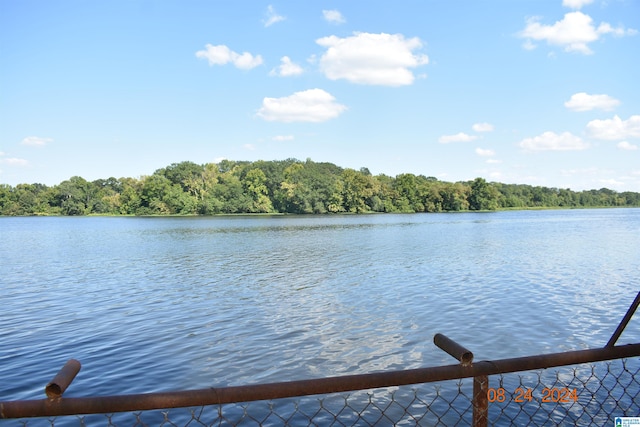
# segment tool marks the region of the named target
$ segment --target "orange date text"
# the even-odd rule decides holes
[[[498,402],[513,401],[519,403],[532,402],[530,401],[538,400],[534,397],[533,390],[529,388],[516,388],[514,393],[509,394],[504,388],[500,387],[501,388],[488,388],[487,393],[487,400],[490,402]],[[562,388],[548,388],[544,387],[540,397],[540,402],[545,403],[565,403],[576,402],[578,398],[576,389]]]

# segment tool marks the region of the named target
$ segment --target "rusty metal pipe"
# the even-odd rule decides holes
[[[61,397],[62,395],[71,383],[81,369],[81,365],[79,361],[74,359],[70,359],[49,383],[45,386],[45,393],[49,399],[55,399]]]
[[[196,390],[129,395],[96,397],[49,399],[25,401],[0,402],[0,418],[16,418],[124,412],[222,404],[274,399],[406,385],[523,371],[631,357],[640,356],[640,343],[621,346],[540,355],[490,361],[481,361],[465,368],[459,364],[453,365],[386,372],[275,383]]]
[[[472,426],[477,427],[488,427],[488,399],[489,377],[485,375],[474,377],[473,382],[472,417],[473,419]]]
[[[473,353],[461,345],[442,334],[438,333],[434,336],[434,344],[446,352],[457,360],[459,360],[463,366],[468,366],[472,364],[473,358]]]
[[[639,292],[623,318],[612,336],[609,341],[606,345],[606,347],[613,347],[622,333],[638,307],[640,304],[640,292]]]

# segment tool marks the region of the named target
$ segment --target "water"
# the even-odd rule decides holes
[[[92,217],[0,218],[0,311],[0,400],[44,398],[43,387],[70,357],[82,361],[83,369],[64,396],[92,396],[238,385],[450,364],[456,362],[432,344],[433,334],[441,332],[472,350],[477,361],[604,346],[640,287],[640,209],[617,209],[402,215],[169,218]],[[636,316],[618,342],[640,341],[640,316]]]

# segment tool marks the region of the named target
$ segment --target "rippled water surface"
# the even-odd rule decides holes
[[[0,218],[0,297],[0,400],[43,398],[43,387],[70,357],[80,360],[84,367],[65,396],[104,395],[279,381],[455,363],[432,343],[434,333],[442,332],[474,351],[476,361],[603,346],[640,288],[640,209],[617,209],[406,215],[167,218]],[[640,321],[634,319],[619,342],[639,342]]]

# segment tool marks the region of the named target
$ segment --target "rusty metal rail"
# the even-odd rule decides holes
[[[612,336],[606,345],[606,347],[612,347],[614,346],[624,330],[635,313],[637,309],[640,304],[640,292],[639,292],[629,308],[618,326],[614,332]]]
[[[99,414],[214,405],[324,394],[426,383],[466,378],[473,378],[473,425],[479,427],[488,425],[488,402],[487,395],[490,375],[501,374],[596,362],[640,356],[640,343],[615,346],[615,344],[640,304],[640,291],[605,348],[598,348],[473,363],[473,353],[444,335],[436,334],[434,338],[435,344],[458,360],[460,364],[416,369],[273,383],[183,391],[173,391],[143,394],[73,398],[61,397],[80,369],[80,363],[72,358],[45,388],[48,399],[0,402],[0,419],[90,414]]]
[[[0,402],[0,418],[15,418],[124,412],[171,408],[199,406],[312,395],[424,383],[538,369],[640,356],[640,343],[627,345],[490,361],[483,361],[466,366],[460,364],[407,370],[314,379],[275,383],[184,391],[164,392],[115,396],[103,396],[79,398],[62,398],[22,401]]]

